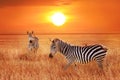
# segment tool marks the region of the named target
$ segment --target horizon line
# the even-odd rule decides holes
[[[86,34],[120,34],[120,33],[34,33],[37,35],[66,35],[70,34],[73,35]],[[9,34],[0,34],[1,35],[28,35],[26,34],[18,34],[13,33]]]

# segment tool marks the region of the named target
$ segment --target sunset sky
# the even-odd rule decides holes
[[[0,34],[26,34],[27,31],[32,31],[32,30],[37,33],[120,33],[120,1],[118,0],[0,0]],[[60,27],[57,27],[51,23],[50,17],[54,12],[58,12],[57,11],[64,13],[67,19],[65,24]]]

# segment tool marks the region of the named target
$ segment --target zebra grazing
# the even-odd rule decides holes
[[[107,49],[102,47],[102,46],[97,44],[93,45],[85,46],[71,46],[71,45],[67,43],[62,41],[62,40],[55,38],[57,39],[52,40],[52,43],[50,49],[51,47],[49,57],[52,58],[56,53],[58,51],[64,55],[68,61],[68,64],[63,68],[67,69],[70,65],[71,64],[74,62],[79,62],[83,64],[87,63],[91,61],[95,60],[100,68],[103,69],[103,67],[102,63],[107,51]]]
[[[31,52],[37,53],[37,51],[39,47],[39,42],[38,44],[39,40],[34,34],[33,36],[34,32],[33,31],[31,32],[27,32],[28,36],[29,43],[28,44],[28,50]]]

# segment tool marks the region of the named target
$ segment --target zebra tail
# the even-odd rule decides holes
[[[106,48],[102,48],[107,52],[108,49]]]

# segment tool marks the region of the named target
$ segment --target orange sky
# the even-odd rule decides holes
[[[30,31],[32,30],[37,33],[120,33],[120,1],[114,0],[91,0],[87,1],[89,0],[0,0],[0,34],[24,34],[27,32],[25,31]],[[65,24],[59,28],[55,26],[48,20],[50,15],[56,11],[61,11],[67,16],[67,20]]]

